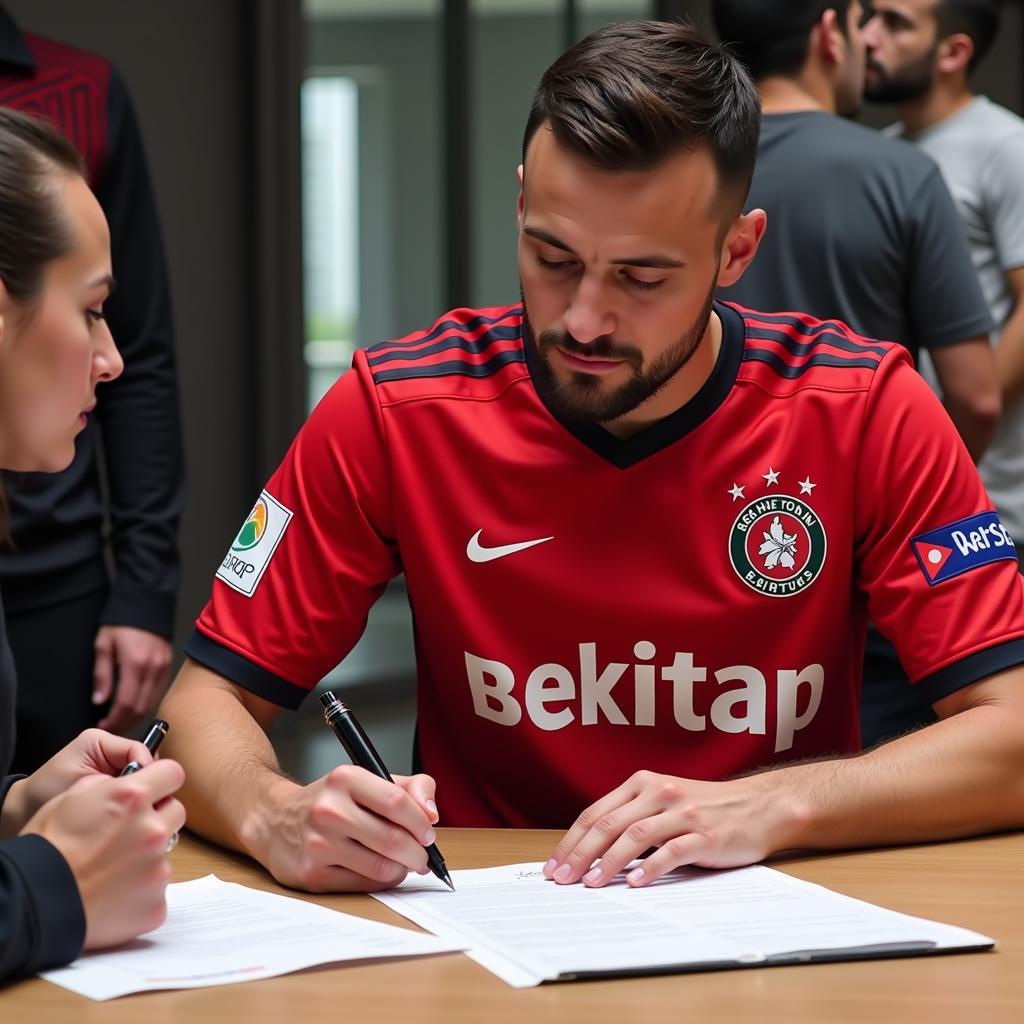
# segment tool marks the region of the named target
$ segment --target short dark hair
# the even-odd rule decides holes
[[[972,72],[988,52],[999,30],[1001,18],[1001,0],[937,0],[933,10],[937,25],[937,34],[940,39],[961,32],[971,38],[974,50],[968,69]]]
[[[845,35],[851,0],[723,0],[712,0],[712,16],[715,28],[721,40],[731,47],[757,81],[772,75],[791,76],[798,74],[806,63],[809,53],[810,32],[827,10],[836,10],[839,30]]]
[[[741,206],[750,188],[760,131],[760,105],[756,89],[740,63],[728,50],[711,43],[688,24],[651,21],[614,23],[593,32],[562,55],[545,71],[535,92],[524,135],[523,156],[540,125],[549,124],[559,144],[597,168],[613,172],[649,170],[676,153],[706,145],[719,175],[718,194],[727,193]]]
[[[84,162],[72,144],[45,121],[16,111],[0,108],[0,278],[13,301],[28,303],[39,294],[46,265],[67,253],[73,244],[70,228],[58,197],[56,171],[84,175]]]

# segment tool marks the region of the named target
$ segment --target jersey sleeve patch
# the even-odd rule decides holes
[[[997,561],[1017,559],[1016,549],[1010,536],[994,511],[986,511],[914,537],[910,542],[921,569],[929,586],[934,586],[970,571]]]
[[[264,574],[293,516],[293,512],[264,490],[236,536],[216,573],[216,577],[238,592],[248,597],[252,596]]]

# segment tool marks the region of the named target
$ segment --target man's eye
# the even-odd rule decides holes
[[[660,279],[656,281],[648,281],[635,278],[628,274],[623,276],[632,286],[642,291],[652,291],[659,288],[665,283],[665,279]]]
[[[85,311],[87,316],[90,321],[95,322],[103,321],[105,318],[104,312],[100,309],[95,309],[89,308]]]
[[[562,270],[571,267],[575,265],[574,261],[554,261],[548,260],[538,254],[535,257],[538,265],[544,269],[557,270]]]

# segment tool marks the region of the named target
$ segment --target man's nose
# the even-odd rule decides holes
[[[571,303],[563,318],[565,328],[575,339],[584,344],[592,342],[598,338],[613,334],[615,329],[615,317],[611,302],[606,290],[600,282],[584,274],[573,295]]]

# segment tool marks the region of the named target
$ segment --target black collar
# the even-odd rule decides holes
[[[21,30],[4,8],[0,7],[0,65],[6,65],[29,72],[34,71],[37,65],[34,57]]]
[[[741,364],[745,340],[745,328],[741,315],[731,307],[715,301],[714,308],[722,323],[722,338],[719,354],[710,376],[697,393],[681,408],[639,432],[625,439],[619,439],[598,424],[567,424],[544,402],[546,408],[564,428],[594,452],[620,469],[625,469],[675,443],[710,417],[724,401],[732,389]],[[533,378],[536,368],[536,353],[525,336],[523,340],[527,364]]]

